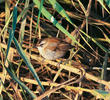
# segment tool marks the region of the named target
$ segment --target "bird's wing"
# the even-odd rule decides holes
[[[59,43],[58,47],[57,45],[58,49],[65,51],[69,50],[70,49],[74,47],[70,44],[64,41],[60,42],[62,43]]]

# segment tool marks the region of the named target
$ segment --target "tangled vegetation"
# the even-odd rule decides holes
[[[110,100],[110,85],[109,78],[110,74],[109,70],[110,62],[110,56],[109,58],[110,52],[110,1],[108,0],[56,0],[0,0],[0,80],[0,100],[33,100],[31,99],[39,100],[43,99],[50,100],[95,100],[97,99]],[[52,61],[44,59],[39,53],[36,47],[38,40],[45,37],[57,37],[73,45],[75,47],[69,51],[65,56],[65,57]]]

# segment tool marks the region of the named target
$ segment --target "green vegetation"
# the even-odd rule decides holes
[[[109,58],[110,52],[110,0],[49,0],[1,0],[0,3],[0,80],[0,99],[3,100],[33,100],[31,99],[40,100],[43,98],[47,100],[60,100],[64,99],[71,100],[75,99],[76,100],[81,99],[88,100],[88,99],[92,100],[99,99],[110,100],[110,84],[108,81],[110,80],[109,76],[110,74],[109,70],[110,62],[110,56]],[[58,59],[55,61],[51,61],[44,59],[39,55],[38,51],[35,46],[38,40],[44,37],[57,37],[70,43],[76,47],[66,54],[64,58]],[[59,62],[63,62],[60,65]]]

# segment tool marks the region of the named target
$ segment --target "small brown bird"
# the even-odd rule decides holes
[[[73,46],[70,44],[66,42],[61,40],[61,39],[53,37],[49,38],[47,38],[39,40],[38,45],[37,43],[37,47],[40,53],[45,59],[52,60],[57,60],[55,59],[59,58],[63,57],[68,50],[74,47],[75,46]]]

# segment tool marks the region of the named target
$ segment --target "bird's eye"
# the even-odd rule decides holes
[[[41,43],[40,46],[42,47],[44,44],[45,43]]]
[[[46,41],[40,40],[38,43],[40,47],[43,47],[46,43]]]

